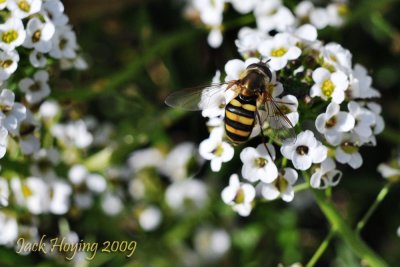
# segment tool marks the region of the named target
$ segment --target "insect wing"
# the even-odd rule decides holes
[[[266,114],[264,122],[267,122],[269,126],[273,129],[269,135],[270,138],[277,141],[287,143],[294,143],[296,140],[296,134],[294,128],[294,126],[286,115],[279,106],[284,105],[292,104],[293,103],[288,103],[276,101],[272,98],[270,98],[264,103]]]
[[[227,87],[227,83],[217,83],[206,86],[200,86],[192,88],[185,89],[172,93],[166,98],[165,102],[168,106],[173,107],[194,111],[198,110],[202,110],[206,108],[217,107],[221,103],[217,100],[223,98]]]

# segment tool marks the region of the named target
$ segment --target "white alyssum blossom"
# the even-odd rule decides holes
[[[339,146],[336,149],[335,155],[335,159],[339,162],[343,164],[349,164],[353,169],[357,169],[358,168],[362,165],[363,161],[361,154],[359,152],[359,144],[360,146],[358,139],[354,135],[348,134],[343,135],[343,136]]]
[[[72,190],[71,185],[60,179],[55,180],[51,181],[50,187],[51,193],[51,199],[49,205],[49,211],[54,214],[59,215],[67,213],[70,207],[70,197],[72,193]]]
[[[101,203],[102,211],[103,209],[104,213],[110,216],[114,216],[118,214],[122,211],[123,207],[123,204],[121,199],[118,195],[110,193],[106,193],[103,197]]]
[[[23,46],[27,48],[33,48],[41,53],[46,53],[50,51],[52,44],[51,39],[55,32],[55,28],[52,22],[46,19],[43,23],[39,18],[35,17],[28,21],[26,28],[26,37]]]
[[[47,64],[47,60],[46,56],[42,53],[36,50],[32,50],[30,53],[29,58],[29,60],[32,66],[36,68],[42,68],[46,66]]]
[[[282,1],[280,0],[270,0],[268,1],[258,1],[254,8],[254,14],[256,18],[256,22],[259,29],[265,32],[275,29],[280,30],[278,31],[283,31],[295,23],[295,18],[291,11],[287,7],[283,6]]]
[[[320,189],[324,189],[328,187],[332,187],[337,185],[339,183],[342,176],[342,172],[336,169],[336,165],[333,159],[329,157],[327,157],[320,165],[311,176],[310,183],[311,187]]]
[[[0,177],[0,207],[4,207],[8,206],[9,200],[9,187],[8,183],[6,179],[2,177]]]
[[[242,14],[248,13],[252,11],[257,3],[260,1],[258,0],[249,0],[245,1],[239,0],[226,0],[226,2],[230,2],[236,11],[237,11]]]
[[[18,66],[18,63],[20,59],[18,52],[16,50],[12,50],[10,51],[0,51],[0,80],[3,81],[7,80],[16,70]]]
[[[374,124],[372,124],[373,133],[376,135],[382,133],[385,127],[385,123],[382,116],[380,115],[382,111],[382,106],[374,102],[370,102],[366,104],[366,107],[371,111],[372,111],[375,116]]]
[[[275,98],[275,101],[278,106],[280,111],[284,114],[285,114],[288,119],[294,127],[298,122],[299,120],[299,114],[297,110],[298,108],[298,101],[296,97],[292,95],[285,95],[284,97],[280,98]],[[277,121],[273,120],[274,119],[269,119],[268,122],[271,128],[278,129],[282,127],[282,125],[277,125]],[[278,116],[282,114],[274,114]]]
[[[264,41],[259,45],[258,50],[262,56],[266,57],[270,60],[268,63],[271,69],[275,71],[279,70],[285,67],[289,60],[293,60],[298,58],[302,53],[301,49],[296,46],[296,39],[291,35],[287,33],[278,33],[272,38]]]
[[[298,134],[296,140],[293,144],[289,143],[284,143],[281,148],[281,152],[283,156],[291,160],[295,168],[299,170],[306,170],[310,168],[313,163],[321,163],[327,156],[327,148],[318,141],[314,136],[313,132],[307,130]]]
[[[206,262],[215,261],[226,253],[229,249],[231,245],[231,240],[229,234],[223,229],[214,228],[207,226],[203,226],[198,229],[194,235],[194,239],[193,241],[195,250]]]
[[[351,116],[348,112],[340,111],[340,106],[332,101],[328,106],[326,112],[319,115],[316,119],[315,125],[318,131],[323,134],[327,140],[330,144],[335,145],[339,144],[343,132],[348,132],[353,129],[355,124],[355,120],[353,116]]]
[[[223,41],[223,36],[220,28],[218,27],[214,27],[209,33],[207,39],[208,44],[213,48],[217,48],[220,47]]]
[[[244,56],[245,58],[247,57],[251,57],[256,55],[258,47],[262,42],[270,38],[271,38],[267,33],[258,29],[253,29],[248,27],[244,27],[239,30],[237,41],[235,39],[235,43],[238,49],[238,52]]]
[[[319,96],[326,101],[330,100],[335,103],[339,104],[343,102],[345,98],[345,91],[348,87],[349,84],[347,76],[343,72],[339,71],[332,73],[328,70],[322,67],[320,67],[313,71],[312,77],[315,83],[311,88],[310,92],[310,96],[313,97]]]
[[[76,39],[76,35],[74,31],[72,30],[70,26],[64,26],[62,27],[57,27],[57,30],[56,30],[52,39],[52,47],[49,53],[51,57],[58,59],[67,58],[67,59],[71,59],[76,57],[76,51],[78,47],[78,45]]]
[[[173,209],[178,212],[190,210],[194,208],[199,209],[203,207],[208,199],[208,195],[207,188],[205,183],[197,179],[189,179],[185,180],[179,181],[173,183],[169,185],[165,192],[165,199],[167,204]]]
[[[164,160],[164,156],[159,149],[152,147],[151,148],[139,149],[134,152],[129,156],[128,161],[128,166],[135,172],[137,172],[145,168],[153,167],[156,168],[162,167],[161,166]]]
[[[138,220],[141,227],[144,231],[152,231],[158,228],[162,221],[162,214],[160,210],[155,206],[149,206],[142,211],[139,216],[139,220]]]
[[[46,100],[40,105],[39,112],[40,116],[45,119],[51,119],[53,118],[60,113],[61,108],[57,101],[53,100]]]
[[[352,67],[352,56],[351,52],[347,49],[343,48],[340,44],[332,42],[331,42],[322,47],[321,55],[322,55],[325,64],[328,64],[334,67],[335,71],[340,71],[348,75],[351,73]]]
[[[358,103],[354,101],[352,101],[348,103],[348,109],[350,113],[355,119],[355,125],[353,131],[356,134],[362,138],[369,138],[373,133],[372,128],[375,123],[376,116],[373,112],[363,107]]]
[[[2,126],[0,126],[0,158],[3,158],[6,152],[6,150],[8,139],[8,134],[7,129]]]
[[[48,186],[41,178],[35,177],[29,177],[23,181],[19,178],[13,177],[11,181],[10,185],[17,204],[22,207],[26,207],[30,213],[37,215],[42,214],[48,212],[50,199],[49,190]]]
[[[350,94],[353,99],[357,98],[364,99],[380,97],[381,96],[379,91],[372,87],[372,80],[371,76],[369,76],[365,67],[360,64],[355,64],[355,65],[349,77],[350,79],[350,83],[349,92]]]
[[[294,169],[290,168],[284,168],[283,173],[279,173],[278,178],[274,181],[270,183],[261,183],[261,193],[264,198],[268,200],[274,200],[280,196],[285,202],[289,202],[293,200],[294,194],[293,186],[297,180],[298,174]]]
[[[35,13],[39,12],[41,8],[42,2],[41,0],[7,0],[7,7],[11,12],[13,16],[13,17],[21,19],[25,18]]]
[[[26,107],[19,103],[15,102],[15,94],[11,90],[7,89],[3,89],[0,93],[0,118],[2,126],[6,128],[12,135],[17,135],[21,123],[26,117]]]
[[[4,212],[0,211],[0,245],[5,245],[10,246],[14,245],[16,240],[18,236],[18,226],[17,219],[14,217],[9,215]]]
[[[400,180],[400,160],[398,159],[391,164],[383,163],[379,164],[377,169],[380,174],[386,179],[391,180]]]
[[[68,18],[64,13],[64,7],[63,3],[59,0],[53,0],[49,1],[45,1],[42,5],[42,11],[46,16],[50,18],[54,25],[59,26],[63,26],[67,24],[69,19]]]
[[[271,144],[266,144],[271,154],[271,157],[263,144],[258,144],[257,148],[249,147],[243,149],[240,155],[240,158],[243,163],[242,172],[242,176],[246,179],[251,182],[261,181],[266,183],[270,183],[274,181],[278,176],[278,170],[274,162],[275,156],[275,147]]]
[[[20,19],[14,17],[10,17],[5,23],[0,24],[0,48],[5,51],[9,51],[13,50],[24,42],[26,34],[23,23]]]
[[[252,209],[252,203],[254,199],[256,194],[255,189],[252,184],[246,183],[241,183],[237,174],[231,174],[229,182],[229,186],[225,187],[222,192],[221,196],[224,202],[232,207],[234,211],[238,212],[238,214],[245,217],[249,215]]]
[[[34,74],[33,79],[29,78],[25,78],[20,81],[19,83],[19,87],[21,91],[25,93],[25,97],[28,102],[32,104],[34,104],[38,103],[48,96],[50,93],[50,88],[48,84],[49,76],[48,72],[43,70],[39,70]]]
[[[55,137],[61,141],[67,146],[72,146],[83,149],[88,147],[93,141],[93,137],[91,133],[87,130],[87,126],[83,120],[78,120],[76,121],[70,122],[66,124],[58,124],[54,125],[52,129],[52,133]]]
[[[222,163],[230,161],[233,157],[234,151],[233,147],[228,143],[222,140],[224,134],[224,130],[221,126],[213,129],[210,134],[209,138],[201,142],[199,148],[199,152],[202,157],[207,160],[211,160],[211,167],[212,171],[217,172],[221,169]]]

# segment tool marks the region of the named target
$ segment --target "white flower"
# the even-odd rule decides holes
[[[164,161],[164,157],[160,150],[156,148],[148,148],[144,149],[141,149],[137,150],[130,155],[128,159],[128,165],[133,171],[137,172],[145,168],[152,167],[156,167],[156,168],[160,167],[163,161]]]
[[[332,187],[337,185],[339,183],[342,176],[342,172],[336,169],[336,165],[333,159],[329,157],[328,157],[321,163],[320,167],[315,170],[311,177],[310,182],[311,187],[320,189],[324,189],[328,187]]]
[[[376,135],[382,133],[385,127],[385,123],[382,116],[380,114],[382,110],[382,106],[374,102],[368,102],[367,105],[368,109],[372,111],[375,116],[374,124],[372,124],[373,133]]]
[[[235,10],[242,14],[248,13],[253,10],[255,6],[258,2],[260,0],[245,0],[247,1],[239,0],[226,0],[226,1],[231,3]]]
[[[139,218],[139,223],[142,229],[146,231],[152,231],[156,229],[160,224],[162,220],[162,214],[160,210],[155,206],[149,206],[140,213]]]
[[[283,6],[281,0],[270,0],[266,1],[258,1],[254,9],[254,14],[256,18],[256,22],[259,29],[265,32],[275,29],[279,31],[283,31],[289,26],[293,25],[295,22],[295,17],[287,7]]]
[[[343,8],[346,8],[346,4],[344,3],[332,3],[327,6],[327,11],[329,19],[329,25],[332,26],[337,26],[335,27],[341,26],[344,22],[344,20],[340,13]]]
[[[173,181],[183,180],[188,177],[189,173],[188,166],[190,162],[196,155],[196,149],[194,144],[189,142],[185,142],[178,145],[173,149],[169,153],[166,158],[162,163],[160,167],[160,171],[167,176]]]
[[[31,155],[40,150],[40,142],[36,136],[35,136],[31,133],[32,134],[27,134],[20,137],[20,146],[22,154],[27,155]]]
[[[68,173],[68,177],[70,181],[74,184],[79,184],[83,183],[86,178],[88,174],[88,170],[82,165],[74,165],[69,169]]]
[[[33,50],[30,52],[29,59],[32,66],[37,68],[41,68],[45,67],[47,63],[47,59],[45,55],[42,53],[36,50]]]
[[[0,10],[2,10],[6,7],[7,3],[8,0],[3,0],[0,4]]]
[[[362,165],[363,161],[361,155],[358,151],[360,146],[356,143],[358,143],[355,138],[354,135],[352,135],[346,134],[348,135],[344,135],[340,144],[336,149],[335,157],[337,161],[343,164],[349,164],[353,169],[357,169],[358,168]]]
[[[21,19],[25,18],[32,14],[39,12],[41,8],[42,2],[41,0],[7,0],[7,7],[11,12],[13,16],[13,17]]]
[[[49,205],[49,209],[51,213],[58,215],[65,214],[69,210],[70,204],[70,198],[72,191],[72,190],[71,186],[67,183],[61,180],[56,180],[52,181],[50,186],[51,194],[51,199]]]
[[[228,233],[223,229],[217,229],[213,228],[206,226],[208,227],[202,227],[195,232],[194,239],[194,247],[196,251],[206,262],[215,261],[226,253],[229,249],[231,245],[231,241]]]
[[[299,114],[297,111],[298,105],[298,101],[296,97],[292,95],[287,95],[282,98],[276,98],[274,99],[279,108],[280,112],[284,113],[294,127],[298,122],[299,120]],[[272,119],[267,120],[272,128],[277,129],[282,128],[282,124],[278,125],[276,120]],[[280,114],[274,114],[277,115],[282,115]]]
[[[10,246],[14,245],[16,240],[18,236],[18,224],[16,218],[7,214],[7,213],[0,211],[0,245],[6,245]]]
[[[184,211],[192,210],[194,208],[198,209],[203,207],[208,198],[207,189],[206,185],[202,181],[195,179],[188,179],[186,180],[178,181],[173,183],[166,189],[165,194],[165,199],[167,204],[172,208],[179,212]]]
[[[9,188],[8,183],[6,179],[2,177],[0,177],[0,208],[8,206],[9,200]]]
[[[302,53],[301,49],[296,46],[296,41],[294,37],[287,33],[278,33],[271,39],[266,40],[262,42],[258,48],[258,50],[262,55],[270,60],[268,63],[272,70],[276,71],[281,69],[285,67],[289,60],[297,59]]]
[[[350,113],[355,119],[355,125],[353,131],[362,138],[368,138],[373,134],[372,129],[372,128],[376,121],[375,120],[376,118],[374,113],[367,109],[363,107],[355,101],[352,101],[348,103],[348,108]]]
[[[8,133],[6,129],[2,126],[0,126],[0,158],[3,158],[6,152],[7,142],[8,138]]]
[[[12,74],[15,72],[18,66],[18,63],[20,59],[18,52],[16,50],[12,50],[10,51],[0,51],[0,80],[3,81],[7,80],[10,76]]]
[[[266,144],[273,158],[271,158],[268,152],[264,146],[264,144],[261,144],[256,147],[258,148],[248,147],[243,149],[240,155],[240,158],[243,163],[242,172],[243,177],[251,182],[255,182],[260,180],[266,183],[273,182],[278,176],[278,170],[274,162],[275,156],[275,148],[270,144]]]
[[[310,96],[313,97],[319,96],[326,101],[330,99],[333,102],[339,104],[343,102],[345,97],[345,91],[348,86],[348,80],[346,75],[342,72],[338,71],[331,73],[325,68],[320,67],[313,71],[312,77],[315,83],[312,87],[310,91]]]
[[[49,21],[42,22],[39,18],[35,17],[28,21],[26,29],[26,37],[23,46],[27,48],[33,48],[39,52],[46,53],[50,51],[52,44],[51,39],[54,35],[55,29],[54,24]]]
[[[135,200],[140,200],[144,198],[146,192],[146,188],[143,182],[143,181],[138,178],[134,178],[129,182],[128,191],[131,197]]]
[[[301,20],[304,21],[308,20],[310,13],[314,8],[314,4],[310,1],[300,1],[302,2],[298,3],[294,10],[295,15]]]
[[[271,38],[267,33],[256,28],[257,29],[252,29],[248,27],[244,27],[239,30],[237,41],[235,39],[235,43],[238,49],[238,52],[244,56],[245,58],[247,57],[251,57],[256,55],[258,46],[264,41],[270,38]],[[247,1],[243,1],[241,2],[245,2]]]
[[[17,204],[28,209],[31,213],[36,215],[48,212],[50,198],[48,185],[40,178],[36,177],[29,177],[22,182],[19,178],[13,178],[10,185],[13,192],[14,197],[16,198]]]
[[[60,155],[58,150],[54,148],[49,148],[51,149],[42,149],[33,155],[33,158],[35,162],[36,163],[30,166],[30,171],[33,176],[45,178],[50,179],[52,179],[57,176],[55,172],[54,167],[55,166],[59,163],[60,159]]]
[[[318,7],[310,10],[309,17],[310,23],[314,25],[316,28],[321,29],[322,29],[328,26],[329,24],[329,19],[327,10],[324,8]]]
[[[220,28],[218,27],[214,27],[209,33],[207,39],[208,44],[213,48],[217,48],[220,47],[223,41],[223,36]]]
[[[294,196],[294,192],[293,187],[294,183],[297,181],[298,175],[294,169],[290,168],[285,168],[283,174],[279,172],[278,178],[271,183],[264,184],[263,182],[261,185],[261,192],[263,197],[268,200],[274,200],[280,196],[285,202],[289,202],[293,200]]]
[[[317,129],[320,133],[324,134],[327,141],[333,145],[337,145],[341,141],[341,137],[343,132],[347,132],[353,129],[355,124],[355,120],[353,116],[346,112],[340,111],[340,107],[338,104],[331,102],[328,106],[326,112],[319,115],[316,119],[315,125]]]
[[[362,99],[379,97],[381,96],[379,92],[374,88],[372,86],[372,80],[371,76],[369,76],[365,67],[359,64],[355,64],[355,65],[350,76],[350,85],[349,92],[354,100],[356,98],[360,98]]]
[[[13,50],[24,42],[26,34],[24,27],[21,20],[13,17],[9,19],[4,23],[0,24],[0,48],[5,51],[9,51]]]
[[[45,16],[49,17],[56,26],[63,26],[67,24],[68,22],[68,18],[64,13],[64,7],[63,3],[59,0],[52,0],[48,1],[44,1],[42,5],[42,11],[47,15]]]
[[[225,187],[222,192],[221,196],[224,202],[229,205],[237,212],[242,216],[248,216],[252,209],[252,202],[255,197],[255,191],[254,187],[250,184],[246,183],[240,183],[239,178],[237,174],[232,174],[230,177],[229,186]]]
[[[39,113],[41,117],[47,119],[51,119],[55,117],[60,111],[60,107],[57,101],[52,100],[48,100],[46,101],[45,101],[41,104],[39,109]]]
[[[323,161],[327,156],[327,148],[315,139],[313,132],[307,130],[298,134],[297,138],[294,144],[284,143],[281,148],[281,152],[283,156],[293,161],[293,166],[297,169],[302,170],[306,170],[310,168],[313,163],[319,163]]]
[[[58,27],[54,34],[53,38],[51,39],[52,41],[52,48],[49,53],[51,57],[58,59],[64,58],[71,59],[76,57],[76,51],[78,47],[75,32],[68,26],[64,26],[62,27]]]
[[[260,62],[260,59],[253,57],[249,58],[244,61],[243,61],[239,59],[234,59],[230,60],[226,63],[224,68],[226,73],[226,76],[225,81],[228,81],[235,80],[239,79],[241,75],[246,69],[249,65]]]
[[[20,124],[26,117],[26,110],[25,106],[19,103],[14,102],[15,96],[13,92],[7,89],[3,89],[0,94],[0,119],[4,127],[13,135],[17,135]]]
[[[214,128],[211,132],[209,138],[201,142],[199,148],[199,152],[202,157],[207,160],[211,160],[211,167],[212,171],[217,172],[221,169],[222,162],[227,162],[232,159],[234,154],[234,150],[232,146],[228,143],[222,140],[224,134],[224,130],[221,126],[220,128]]]
[[[49,75],[46,71],[42,70],[39,70],[34,74],[33,79],[29,78],[25,78],[20,81],[19,83],[19,87],[21,91],[25,93],[26,98],[29,103],[34,104],[38,103],[48,96],[50,93],[50,88],[48,84]]]
[[[110,216],[114,216],[118,214],[122,211],[123,207],[123,204],[121,198],[114,194],[108,193],[106,193],[103,197],[102,199],[101,206],[105,214],[106,214]]]
[[[62,70],[66,70],[73,69],[73,68],[77,70],[83,71],[88,69],[88,64],[84,57],[82,55],[78,55],[77,57],[70,59],[64,58],[60,59],[60,67]]]
[[[327,63],[331,65],[335,68],[336,71],[341,71],[348,75],[351,73],[352,69],[351,60],[352,62],[352,56],[349,50],[348,50],[344,48],[339,44],[335,43],[331,42],[333,43],[329,43],[322,47],[322,51],[321,52],[325,63]]]
[[[400,175],[399,160],[391,162],[390,163],[390,164],[383,163],[379,164],[377,169],[384,178],[395,181],[400,179]]]
[[[92,133],[88,132],[86,124],[82,119],[77,121],[70,122],[65,125],[61,124],[57,124],[53,126],[52,130],[52,134],[58,139],[63,142],[67,146],[72,146],[83,149],[88,147],[92,143],[93,139]]]
[[[94,173],[90,173],[92,174],[87,175],[86,180],[86,184],[88,189],[95,193],[101,193],[105,191],[107,187],[107,183],[105,179],[102,175]]]

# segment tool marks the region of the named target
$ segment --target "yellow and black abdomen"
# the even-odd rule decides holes
[[[225,127],[226,133],[229,139],[234,143],[242,143],[246,141],[249,137],[253,128],[255,121],[256,104],[257,98],[256,96],[247,96],[239,95],[227,104],[225,111]]]

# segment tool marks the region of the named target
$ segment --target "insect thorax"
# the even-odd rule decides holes
[[[263,72],[261,72],[257,69],[251,69],[247,71],[245,76],[241,79],[241,83],[244,89],[242,92],[243,95],[247,95],[249,96],[254,95],[258,95],[263,92],[267,89],[267,81],[269,80]]]

